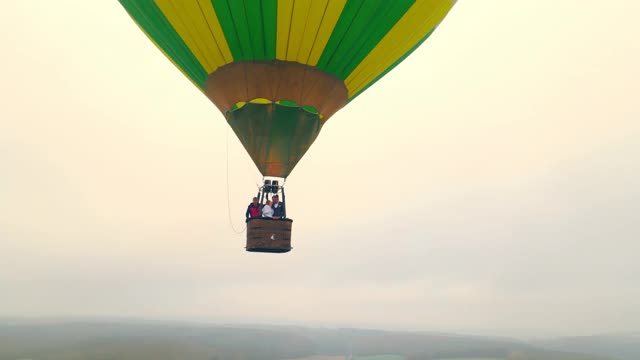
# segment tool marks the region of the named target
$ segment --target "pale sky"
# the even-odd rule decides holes
[[[0,317],[106,317],[184,319],[215,322],[274,323],[540,335],[581,334],[640,330],[640,40],[640,2],[580,0],[460,0],[432,37],[403,63],[332,118],[287,181],[288,215],[294,218],[293,251],[282,255],[245,253],[244,234],[234,234],[227,214],[230,207],[234,227],[242,228],[245,208],[262,179],[237,139],[230,133],[229,204],[226,189],[227,127],[222,115],[142,34],[117,1],[8,1],[0,15],[0,100]]]

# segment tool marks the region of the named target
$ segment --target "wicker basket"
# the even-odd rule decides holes
[[[246,250],[250,252],[284,253],[291,251],[291,239],[292,219],[286,219],[276,220],[270,219],[257,218],[248,220],[247,227],[247,235]]]

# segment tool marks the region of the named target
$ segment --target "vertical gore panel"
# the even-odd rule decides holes
[[[277,27],[277,16],[278,12],[277,7],[278,7],[277,0],[265,0],[261,2],[264,24],[263,22],[264,30],[265,55],[264,59],[276,59],[276,49]]]
[[[216,12],[235,61],[263,59],[275,59],[277,15],[277,0],[246,0],[242,1],[232,0],[211,0]]]
[[[235,25],[239,20],[234,17],[228,0],[211,0],[214,9],[218,17],[222,29],[234,59],[235,61],[247,59],[247,57],[242,46],[241,37],[237,30],[237,26],[244,28],[246,28],[246,22]]]
[[[311,2],[305,19],[304,20],[304,26],[302,30],[303,36],[298,48],[296,58],[292,60],[303,64],[308,64],[313,49],[316,43],[328,2],[323,2],[317,1],[315,2]]]
[[[243,1],[237,1],[234,3],[239,4],[238,8],[244,9],[246,21],[247,38],[243,40],[247,42],[253,50],[252,59],[265,59],[265,44],[264,21],[260,0],[245,0]]]
[[[328,72],[333,73],[330,69],[329,65],[332,61],[335,54],[338,50],[341,44],[343,37],[345,37],[349,29],[350,25],[354,20],[360,8],[363,4],[364,0],[348,0],[344,7],[325,48],[318,62],[317,66],[322,69]]]
[[[293,11],[291,18],[291,22],[289,30],[287,55],[285,60],[290,61],[297,61],[298,55],[306,36],[311,35],[304,33],[307,27],[309,14],[312,2],[310,1],[295,1]]]
[[[247,1],[226,0],[229,10],[229,15],[233,23],[235,32],[242,52],[241,56],[234,57],[235,60],[249,60],[254,59],[254,50],[251,40],[250,25],[245,6]],[[255,0],[251,0],[250,3],[255,3]],[[254,49],[257,51],[260,49]],[[227,33],[225,29],[225,34]]]
[[[174,0],[154,0],[155,3],[170,23],[175,30],[208,73],[215,71],[215,69],[232,61],[232,57],[221,28],[216,14],[209,0],[186,1],[177,5]]]
[[[392,1],[380,0],[349,0],[346,5],[331,37],[318,63],[318,67],[343,79],[347,77],[378,43],[415,2],[415,0],[396,0]]]
[[[377,10],[386,15],[380,17],[377,12],[369,12],[362,14],[367,21],[354,23],[352,27],[352,31],[357,30],[358,35],[351,38],[345,38],[347,51],[345,51],[340,59],[341,66],[339,72],[345,79],[376,46],[402,17],[409,9],[415,0],[396,0],[391,2],[384,2],[384,6]]]
[[[277,30],[276,53],[276,58],[284,61],[287,57],[287,53],[289,40],[291,21],[294,5],[293,0],[278,0],[277,17]]]
[[[316,66],[326,46],[345,5],[348,0],[333,0],[328,2],[322,14],[322,20],[317,32],[313,47],[310,53],[309,59],[307,61],[308,65]]]

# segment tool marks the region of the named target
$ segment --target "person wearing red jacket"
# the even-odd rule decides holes
[[[258,198],[254,196],[252,203],[249,204],[246,211],[245,215],[247,220],[251,218],[257,218],[261,217],[261,207],[259,203],[258,202]]]

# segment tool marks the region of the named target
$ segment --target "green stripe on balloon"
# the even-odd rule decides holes
[[[276,50],[277,20],[277,0],[271,0],[262,1],[258,0],[232,1],[224,0],[212,0],[212,4],[218,18],[226,39],[235,61],[263,59],[274,59]]]
[[[346,4],[323,53],[318,63],[318,67],[344,80],[366,57],[402,17],[416,1],[414,0],[396,0],[392,1],[380,0],[349,0]]]

